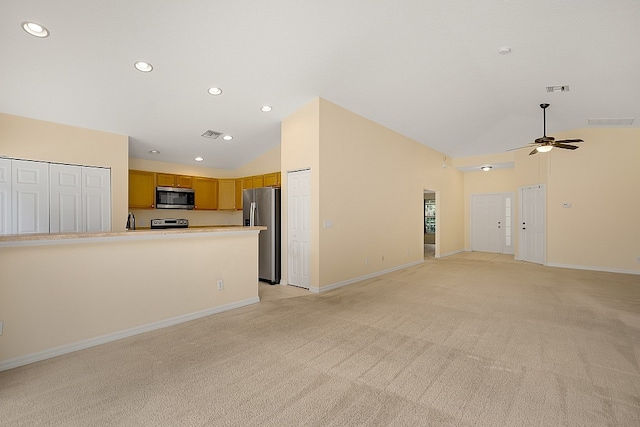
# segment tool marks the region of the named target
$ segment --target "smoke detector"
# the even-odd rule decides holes
[[[221,136],[224,133],[211,130],[208,130],[201,135],[201,136],[212,139],[215,139]]]

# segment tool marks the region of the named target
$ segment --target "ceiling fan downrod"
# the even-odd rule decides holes
[[[550,104],[544,103],[542,104],[540,104],[540,106],[543,110],[543,138],[546,138],[546,108],[549,107]]]

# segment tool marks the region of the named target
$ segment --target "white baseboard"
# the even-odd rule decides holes
[[[460,249],[455,251],[443,254],[439,254],[441,255],[434,257],[437,258],[442,258],[450,256],[463,252],[467,251],[469,251],[464,249]]]
[[[367,275],[361,276],[343,281],[326,286],[321,287],[316,287],[310,286],[309,291],[316,293],[326,292],[344,286],[364,280],[368,279],[413,266],[424,263],[424,259],[417,261],[373,273]]]
[[[70,353],[143,333],[186,322],[211,315],[257,303],[261,300],[256,297],[234,303],[171,318],[117,332],[88,339],[74,343],[37,352],[0,362],[0,372],[6,370]]]
[[[610,272],[617,273],[629,274],[640,275],[640,270],[629,270],[619,269],[604,267],[591,266],[577,265],[573,265],[554,263],[547,263],[546,265],[550,267],[554,267],[574,269],[594,271]]]

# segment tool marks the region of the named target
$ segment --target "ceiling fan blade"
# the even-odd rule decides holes
[[[555,140],[555,138],[550,136],[544,136],[539,138],[538,138],[533,142],[536,143],[543,143],[554,142]]]
[[[555,142],[557,143],[580,143],[585,142],[581,139],[566,139],[564,140],[559,140]]]
[[[530,147],[534,145],[535,144],[530,144],[523,146],[509,149],[505,151],[511,151],[518,150],[524,148]]]
[[[552,145],[554,146],[554,147],[566,149],[574,150],[580,147],[576,146],[565,144],[558,142]]]
[[[529,155],[533,155],[537,153],[538,153],[538,151],[536,147],[534,150],[529,153]]]

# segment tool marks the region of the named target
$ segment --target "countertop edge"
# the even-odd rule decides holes
[[[268,228],[263,226],[246,227],[240,226],[223,226],[219,227],[213,226],[211,227],[203,227],[176,229],[142,230],[131,230],[116,232],[84,233],[53,233],[25,234],[0,236],[0,247],[76,243],[87,242],[85,243],[116,241],[123,240],[140,240],[163,239],[182,238],[204,236],[210,236],[214,233],[228,235],[252,233],[257,233]]]

